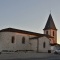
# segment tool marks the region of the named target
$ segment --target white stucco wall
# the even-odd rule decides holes
[[[48,52],[48,50],[51,50],[50,41],[47,37],[41,37],[37,39],[33,39],[29,41],[31,41],[31,44],[32,48],[31,49],[35,51],[39,50],[37,51],[40,52]],[[44,49],[43,45],[44,41],[46,45],[45,44],[45,48]],[[38,49],[37,47],[38,44]]]
[[[39,38],[39,52],[48,52],[48,50],[51,50],[50,41],[47,37],[43,37]],[[45,47],[44,49],[43,44],[45,41]]]
[[[37,51],[37,44],[38,46],[37,42],[38,42],[37,39],[28,40],[30,39],[28,38],[34,37],[34,35],[30,35],[18,33],[12,32],[0,32],[0,51],[5,50],[10,50],[14,51],[19,50],[32,50]],[[50,45],[49,41],[50,42],[48,38],[46,37],[42,37],[38,39],[39,40],[39,44],[38,51],[41,52],[47,52],[45,51],[50,50],[50,46],[49,43]],[[25,44],[22,44],[22,37],[25,37]],[[15,38],[14,43],[11,42],[12,38],[13,35]],[[43,48],[43,42],[46,42],[46,48]]]
[[[30,40],[31,46],[31,50],[36,51],[37,51],[37,39],[32,39]]]
[[[25,34],[16,33],[12,32],[0,32],[0,51],[3,50],[15,50],[13,51],[18,50],[29,50],[30,49],[29,40],[29,35]],[[25,37],[25,44],[22,44],[22,37]],[[15,39],[14,43],[11,42],[12,38],[13,35],[15,38]]]

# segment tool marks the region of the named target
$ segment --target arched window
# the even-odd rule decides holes
[[[47,36],[48,35],[48,31],[46,31]]]
[[[15,38],[16,37],[12,36],[11,43],[14,43]]]
[[[25,44],[25,37],[22,37],[22,43]]]
[[[53,32],[53,37],[54,35],[54,30]]]
[[[46,43],[44,41],[43,43],[43,48],[47,47],[46,46]]]

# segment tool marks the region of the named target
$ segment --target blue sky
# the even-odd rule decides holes
[[[58,38],[57,36],[58,40],[58,43],[60,43],[60,36],[59,38],[60,32],[60,25],[59,27],[60,21],[60,0],[0,0],[0,29],[6,28],[10,27],[20,29],[31,31],[41,33],[43,33],[43,28],[44,28],[47,21],[48,17],[50,13],[50,9],[51,11],[51,13],[56,26],[58,30]]]

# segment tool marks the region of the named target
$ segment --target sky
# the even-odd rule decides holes
[[[57,41],[60,45],[60,24],[59,26],[60,22],[60,0],[0,0],[0,29],[9,28],[9,27],[13,28],[17,28],[18,29],[30,31],[40,33],[44,33],[43,30],[47,21],[49,14],[51,13],[52,16],[57,29],[58,29],[57,32]]]

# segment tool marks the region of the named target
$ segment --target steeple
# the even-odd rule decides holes
[[[46,24],[44,29],[42,30],[54,29],[52,30],[57,30],[52,17],[51,13],[50,13]]]
[[[43,30],[44,30],[44,34],[46,34],[52,36],[54,38],[50,38],[50,43],[52,44],[56,44],[57,42],[57,30],[52,17],[51,13],[50,13],[46,24]]]

